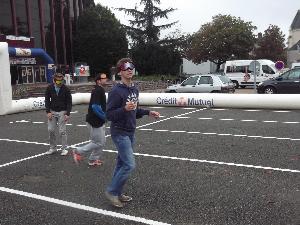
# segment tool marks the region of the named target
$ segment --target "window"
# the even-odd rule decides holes
[[[246,71],[248,72],[252,72],[250,71],[249,70],[249,66],[227,66],[226,71],[228,73],[246,73]]]
[[[231,80],[226,76],[221,75],[220,77],[219,75],[219,77],[223,84],[224,82],[224,84],[227,83],[231,82]]]
[[[11,18],[11,10],[10,1],[8,0],[1,0],[0,15],[1,15],[0,24],[0,34],[14,34],[14,31]]]
[[[211,76],[201,76],[199,82],[199,84],[213,84],[213,80]]]
[[[191,77],[186,80],[181,84],[185,85],[196,85],[198,78],[198,76],[193,76],[195,77]]]
[[[267,65],[262,65],[262,69],[263,73],[270,74],[275,74],[275,73],[272,68]]]
[[[291,71],[289,74],[288,79],[291,80],[299,79],[300,77],[300,70],[296,71]]]

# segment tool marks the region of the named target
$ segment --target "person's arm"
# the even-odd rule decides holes
[[[92,108],[93,112],[97,115],[96,116],[103,120],[104,120],[106,119],[106,115],[103,111],[100,105],[94,104],[93,103]]]
[[[72,96],[70,91],[69,88],[65,87],[66,89],[66,111],[67,111],[66,115],[69,116],[70,116],[70,114],[72,107]]]
[[[148,110],[143,109],[141,108],[137,108],[136,118],[139,119],[143,117],[145,115],[149,115],[150,111]]]
[[[106,108],[106,115],[108,120],[112,121],[116,121],[121,120],[126,112],[125,108],[122,104],[122,99],[117,92],[118,91],[111,90],[113,91],[109,92],[108,97]]]
[[[51,96],[50,91],[50,87],[49,85],[46,89],[45,94],[45,103],[46,113],[50,113],[50,100]]]

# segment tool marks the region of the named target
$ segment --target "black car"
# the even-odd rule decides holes
[[[279,94],[300,94],[300,68],[296,68],[288,71],[282,74],[275,78],[267,80],[258,84],[257,88],[257,92],[259,93],[272,94],[278,93]]]

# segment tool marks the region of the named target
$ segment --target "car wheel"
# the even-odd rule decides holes
[[[170,93],[176,93],[176,91],[174,90],[170,90]]]
[[[236,81],[232,81],[234,85],[234,88],[237,89],[239,88],[239,83]]]
[[[264,93],[267,94],[275,94],[276,93],[276,89],[274,87],[268,86],[264,89]]]

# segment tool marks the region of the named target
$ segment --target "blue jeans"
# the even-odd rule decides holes
[[[135,140],[134,134],[133,134],[128,136],[122,135],[120,135],[112,136],[112,139],[118,151],[117,162],[114,173],[112,179],[111,184],[108,186],[107,191],[111,194],[115,196],[121,196],[123,187],[127,180],[131,172],[134,170],[135,166],[135,161],[133,153],[133,147]]]

